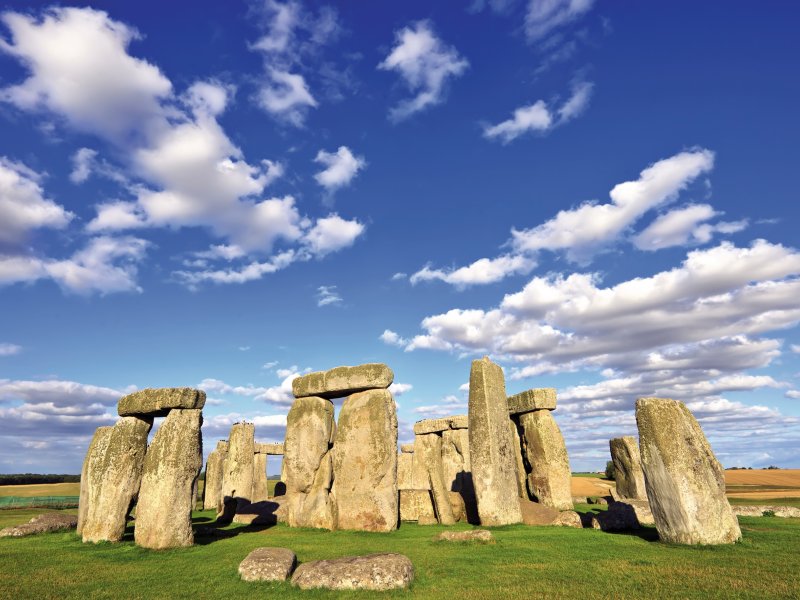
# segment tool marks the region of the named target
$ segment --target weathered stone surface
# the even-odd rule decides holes
[[[408,444],[402,444],[400,445],[400,449],[402,453],[413,453],[414,451],[414,445],[415,444],[412,443]]]
[[[300,565],[296,570],[292,578],[292,584],[304,589],[323,588],[338,590],[388,590],[408,587],[413,580],[414,570],[411,561],[403,555],[392,553],[382,553],[363,556],[347,557],[329,560],[314,561]]]
[[[454,416],[448,417],[450,428],[456,430],[464,429],[468,429],[468,415],[456,415]]]
[[[293,393],[296,398],[311,396],[316,396],[329,399],[343,397],[360,392],[372,389],[384,389],[389,387],[393,381],[393,372],[387,365],[380,363],[370,363],[357,366],[344,366],[325,371],[311,373],[295,378],[292,383]]]
[[[526,525],[551,525],[561,516],[559,511],[543,504],[520,498],[519,503],[522,515],[522,522]]]
[[[460,492],[465,489],[468,474],[471,482],[469,446],[469,437],[467,429],[458,429],[442,432],[442,461],[445,485],[448,490]]]
[[[517,492],[520,498],[528,499],[527,484],[527,474],[522,455],[522,447],[517,424],[513,420],[509,419],[508,424],[511,435],[516,468]]]
[[[430,480],[424,458],[415,438],[415,445],[416,451],[410,454],[412,459],[411,468],[411,483],[408,489],[425,489],[430,490]]]
[[[81,475],[79,497],[79,508],[77,524],[77,533],[81,536],[89,504],[89,492],[94,486],[98,486],[102,479],[97,473],[97,469],[101,468],[104,461],[112,427],[107,425],[96,429],[83,463]]]
[[[758,517],[765,516],[764,513],[773,513],[773,516],[783,518],[800,518],[800,508],[788,506],[759,505],[755,506],[747,505],[732,505],[731,507],[735,515],[739,516]]]
[[[289,526],[334,529],[332,500],[330,494],[332,479],[332,454],[331,445],[335,430],[333,404],[328,400],[318,397],[306,397],[296,399],[287,417],[284,463],[286,471],[286,521]]]
[[[171,409],[203,409],[206,399],[206,393],[201,390],[183,387],[185,388],[148,388],[127,395],[121,398],[118,404],[118,415],[123,416],[138,416],[165,417]]]
[[[588,527],[610,532],[617,531],[625,531],[639,529],[640,525],[633,507],[626,503],[610,503],[608,510],[602,510],[596,513],[584,513],[584,517],[588,522],[584,524]]]
[[[574,511],[562,511],[552,524],[557,526],[561,526],[577,528],[581,528],[583,527],[580,515]]]
[[[189,546],[194,542],[191,515],[194,504],[193,487],[202,467],[202,409],[173,409],[157,431],[147,451],[145,459],[139,500],[137,505],[134,539],[139,546],[152,549],[159,549]]]
[[[450,525],[455,523],[449,496],[449,489],[445,484],[442,462],[442,438],[435,432],[416,436],[415,446],[417,450],[413,455],[421,458],[425,465],[428,473],[436,517],[440,524]]]
[[[626,499],[647,500],[643,470],[642,472],[639,447],[635,438],[631,436],[625,436],[611,439],[609,443],[611,456],[613,461],[616,493],[620,499]]]
[[[637,521],[641,525],[655,525],[655,520],[647,500],[624,499],[620,501],[612,501],[608,506],[614,506],[618,504],[623,504],[627,507],[631,507],[627,510],[632,511]]]
[[[522,522],[522,516],[518,500],[515,458],[511,434],[508,424],[509,419],[503,372],[501,368],[486,358],[472,362],[470,377],[468,412],[469,420],[469,442],[472,477],[480,520],[482,525],[500,525]]]
[[[523,446],[526,460],[531,470],[528,476],[528,490],[533,498],[543,504],[559,510],[572,510],[571,481],[571,473],[567,451],[562,434],[550,411],[541,410],[520,414],[519,419],[522,430]]]
[[[86,509],[83,515],[81,534],[84,542],[119,541],[124,533],[127,517],[140,489],[147,445],[147,438],[152,425],[152,418],[123,417],[106,433],[100,435],[103,442],[99,443],[88,467],[87,488],[83,498],[86,502]]]
[[[398,455],[398,469],[397,473],[398,485],[398,490],[406,490],[415,489],[412,482],[412,473],[414,458],[412,453],[403,452]]]
[[[466,503],[460,492],[449,491],[448,494],[451,508],[455,522],[467,521]]]
[[[446,531],[441,533],[434,537],[434,541],[461,542],[494,543],[494,537],[491,531],[487,530],[470,530],[468,531]]]
[[[255,428],[253,423],[242,422],[233,424],[229,436],[228,451],[224,466],[222,490],[223,502],[223,510],[219,517],[223,522],[232,520],[238,507],[243,507],[251,502],[253,492],[254,452],[254,442]]]
[[[254,456],[253,491],[251,501],[255,503],[267,500],[269,496],[268,490],[267,469],[267,453],[256,453]]]
[[[587,504],[588,502],[588,498],[584,496],[572,496],[572,500],[573,504]]]
[[[28,523],[20,525],[5,528],[0,531],[0,537],[21,537],[34,534],[58,531],[68,529],[72,529],[77,527],[78,520],[77,516],[58,512],[52,512],[39,515],[31,519]]]
[[[285,496],[271,498],[265,501],[249,503],[238,508],[236,514],[233,519],[234,523],[250,525],[273,525],[279,522],[285,522],[285,518],[281,516],[286,512],[282,510],[282,506],[285,502]]]
[[[537,388],[524,391],[507,398],[510,416],[536,410],[555,410],[556,406],[556,388]]]
[[[284,581],[289,578],[296,565],[296,555],[291,549],[272,547],[261,547],[253,550],[247,556],[239,565],[238,571],[242,580],[247,581]]]
[[[450,422],[448,418],[441,418],[437,419],[428,419],[417,421],[414,425],[413,430],[415,435],[420,435],[432,433],[438,433],[450,429]]]
[[[426,523],[436,522],[436,518],[435,514],[430,490],[424,490],[404,489],[399,491],[399,512],[401,521],[419,521]]]
[[[206,465],[206,470],[203,494],[203,506],[204,510],[216,510],[218,513],[222,511],[223,505],[223,500],[222,491],[224,463],[226,459],[228,445],[227,441],[219,441],[216,448],[209,455]]]
[[[640,449],[648,500],[660,538],[666,542],[686,544],[713,544],[732,543],[742,538],[738,522],[725,495],[724,473],[698,423],[684,404],[673,400],[656,398],[639,398],[636,403],[636,418],[639,431]]]
[[[284,443],[256,443],[254,447],[255,454],[278,455],[284,455]]]
[[[390,531],[396,529],[398,520],[397,457],[397,417],[394,399],[388,390],[371,390],[350,395],[343,403],[334,442],[335,451],[333,461],[334,481],[331,493],[334,498],[336,528],[376,531]]]

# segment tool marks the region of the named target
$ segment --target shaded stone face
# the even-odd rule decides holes
[[[99,485],[101,480],[95,472],[104,459],[112,427],[110,426],[104,426],[96,429],[93,437],[86,454],[82,469],[80,484],[79,509],[77,521],[77,533],[81,535],[87,512],[89,503],[90,491],[95,485]],[[99,491],[99,486],[95,491]]]
[[[311,373],[295,378],[292,383],[293,393],[296,398],[311,396],[316,396],[329,399],[345,397],[363,391],[373,389],[384,389],[389,387],[393,380],[393,372],[387,365],[380,363],[371,363],[357,366],[344,366],[325,371]]]
[[[514,415],[537,410],[555,410],[556,406],[556,392],[555,388],[534,388],[509,397],[508,400],[509,414]]]
[[[100,434],[96,447],[92,448],[92,457],[87,468],[87,488],[83,498],[86,502],[85,512],[79,509],[83,516],[81,523],[81,532],[84,542],[119,541],[124,533],[127,517],[140,489],[148,435],[152,426],[152,420],[135,417],[122,417],[108,432]]]
[[[255,429],[253,423],[236,423],[232,426],[229,436],[228,454],[224,464],[223,482],[222,491],[224,510],[223,519],[228,520],[233,518],[236,508],[245,506],[251,501],[253,492],[254,452],[254,437]]]
[[[732,543],[741,539],[740,527],[725,495],[724,473],[698,423],[683,403],[668,399],[642,398],[636,401],[636,416],[639,433],[641,459],[648,499],[660,538],[667,542],[685,544],[715,544]]]
[[[202,411],[198,409],[176,409],[171,411],[156,433],[146,455],[140,495],[136,510],[134,538],[137,545],[152,549],[160,549],[190,546],[195,542],[192,530],[191,516],[194,505],[194,484],[202,467]]]
[[[520,498],[528,499],[527,486],[527,474],[522,455],[522,446],[517,424],[513,420],[509,419],[509,428],[513,442],[513,446],[515,457],[517,484],[517,491]]]
[[[206,395],[204,391],[191,388],[148,388],[125,396],[118,402],[118,415],[123,416],[134,415],[138,416],[161,417],[167,416],[171,409],[203,409],[206,399]]]
[[[469,442],[472,477],[480,520],[483,525],[501,525],[522,522],[517,489],[516,463],[513,440],[508,424],[509,417],[503,372],[501,368],[486,358],[472,361],[469,394]]]
[[[397,457],[397,420],[395,403],[389,390],[370,390],[351,395],[344,402],[340,411],[338,427],[335,435],[333,463],[334,479],[332,494],[334,501],[336,528],[373,531],[391,531],[397,528],[398,518]]]
[[[269,495],[268,491],[267,468],[267,454],[257,452],[254,456],[253,491],[251,502],[259,502],[266,501]]]
[[[560,430],[550,411],[542,410],[520,414],[519,419],[522,435],[522,439],[525,458],[530,469],[527,480],[528,490],[532,497],[542,504],[558,510],[572,510],[571,473],[566,446]]]
[[[424,463],[429,478],[436,517],[440,524],[450,525],[455,523],[455,517],[450,503],[449,490],[445,483],[442,461],[442,437],[435,433],[416,435],[415,445],[416,449],[414,456],[420,457]]]
[[[223,446],[219,442],[216,449],[211,452],[207,460],[204,490],[203,506],[204,510],[215,510],[218,512],[222,512],[223,500],[222,492],[224,463],[227,457],[227,441]]]
[[[403,555],[390,553],[384,553],[364,556],[346,557],[336,559],[313,561],[302,564],[297,568],[292,578],[292,584],[302,589],[324,588],[339,590],[388,590],[408,587],[413,580],[414,570],[411,561]]]
[[[646,500],[647,498],[643,470],[642,472],[639,446],[634,437],[630,436],[611,439],[609,443],[612,460],[614,464],[616,491],[620,498]]]

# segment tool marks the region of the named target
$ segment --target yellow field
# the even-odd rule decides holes
[[[76,483],[37,484],[21,485],[14,485],[0,486],[0,496],[34,497],[35,496],[79,496],[80,484]]]

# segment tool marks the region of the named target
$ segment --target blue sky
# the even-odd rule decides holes
[[[265,2],[67,3],[47,8],[22,2],[3,3],[0,29],[0,472],[77,472],[94,428],[114,422],[116,401],[125,391],[146,387],[195,385],[208,390],[204,430],[207,452],[242,417],[254,421],[260,441],[282,440],[292,377],[306,371],[380,360],[393,367],[402,441],[417,419],[465,412],[470,361],[487,353],[504,367],[509,394],[533,387],[558,387],[559,420],[575,471],[604,467],[610,436],[635,433],[634,400],[651,394],[682,399],[697,415],[724,465],[800,467],[800,263],[795,176],[800,136],[797,11],[790,3],[618,3],[587,0],[364,3]]]

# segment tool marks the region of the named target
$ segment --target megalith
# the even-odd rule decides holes
[[[218,441],[217,446],[209,455],[206,465],[206,469],[203,502],[203,506],[204,510],[215,510],[218,512],[222,512],[222,487],[224,463],[227,456],[228,448],[228,441]]]
[[[160,549],[191,546],[194,540],[191,517],[195,499],[193,495],[194,484],[202,467],[202,409],[172,409],[156,433],[145,457],[140,496],[137,505],[134,538],[137,545],[152,549]]]
[[[394,376],[392,371],[387,365],[380,363],[371,363],[355,366],[343,366],[334,368],[327,371],[314,372],[295,378],[292,382],[293,395],[297,398],[311,396],[315,396],[329,399],[340,398],[371,389],[384,389],[390,387]]]
[[[87,467],[87,487],[82,499],[86,501],[86,510],[78,509],[82,513],[81,532],[84,542],[119,541],[124,534],[127,517],[140,489],[147,445],[147,438],[152,426],[152,419],[129,416],[121,418],[109,431],[98,435],[96,448],[90,448],[93,455]]]
[[[417,435],[415,441],[415,456],[418,452],[425,465],[428,473],[436,517],[440,524],[449,525],[456,523],[450,501],[449,490],[445,483],[442,461],[442,437],[436,433],[427,433],[421,435]]]
[[[267,474],[267,464],[268,458],[266,453],[262,453],[256,452],[254,456],[253,490],[251,502],[262,502],[267,500],[269,496]]]
[[[656,398],[641,398],[636,401],[636,413],[642,466],[649,503],[660,538],[666,542],[684,544],[717,544],[732,543],[741,539],[741,532],[736,518],[725,495],[724,473],[697,421],[684,404],[670,399]]]
[[[229,436],[228,453],[224,465],[223,483],[222,488],[223,503],[222,520],[229,520],[233,518],[237,509],[245,507],[251,502],[253,490],[254,454],[254,437],[255,429],[252,423],[242,422],[233,424]]]
[[[469,443],[472,477],[481,524],[488,526],[519,523],[522,519],[517,490],[516,466],[512,436],[508,425],[509,415],[503,372],[500,367],[486,357],[472,362],[469,387],[468,420]]]
[[[122,397],[118,403],[118,415],[123,416],[141,416],[162,417],[167,416],[171,409],[203,409],[206,399],[205,391],[184,387],[182,388],[149,388],[137,391]]]
[[[332,458],[331,445],[335,429],[333,404],[324,398],[311,396],[296,399],[288,413],[283,462],[286,486],[285,515],[287,525],[294,527],[334,528],[330,490],[332,482]]]
[[[397,419],[395,403],[391,393],[385,389],[374,389],[350,395],[344,402],[340,411],[338,426],[334,439],[333,467],[334,477],[331,494],[334,502],[334,518],[337,529],[348,529],[374,531],[390,531],[396,529],[398,522],[397,453]]]
[[[517,424],[514,420],[509,419],[508,423],[512,438],[516,470],[518,497],[528,499],[527,484],[527,474],[522,455],[522,446]]]
[[[99,490],[99,486],[103,479],[97,474],[104,460],[112,428],[111,426],[101,426],[96,429],[88,449],[83,463],[80,482],[79,509],[77,523],[77,534],[81,535],[88,509],[90,493],[93,489]]]
[[[523,444],[526,460],[531,469],[527,479],[529,493],[535,500],[544,505],[559,510],[572,510],[571,475],[569,460],[563,436],[550,410],[536,410],[518,415],[522,432]]]
[[[611,456],[614,466],[614,473],[616,492],[621,499],[647,500],[644,477],[641,465],[639,446],[635,438],[631,436],[625,436],[611,439],[609,443]]]

